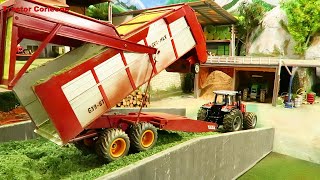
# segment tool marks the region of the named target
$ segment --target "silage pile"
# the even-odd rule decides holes
[[[233,88],[233,82],[232,78],[228,75],[221,71],[214,71],[209,74],[201,85],[201,89],[200,98],[205,99],[212,100],[214,96],[213,95],[213,91],[218,90],[232,90]]]

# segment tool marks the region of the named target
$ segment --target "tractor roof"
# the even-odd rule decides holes
[[[224,90],[216,90],[218,91],[214,91],[212,92],[216,94],[229,95],[235,95],[239,92],[238,91],[234,91]]]

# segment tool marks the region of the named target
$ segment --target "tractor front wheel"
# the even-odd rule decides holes
[[[232,110],[231,109],[230,113],[226,114],[224,117],[223,122],[223,126],[225,130],[229,132],[238,131],[242,129],[243,116],[240,110],[236,109]]]
[[[201,120],[205,121],[206,120],[207,110],[201,107],[198,111],[197,116],[197,120]]]
[[[131,146],[132,150],[135,152],[145,151],[151,149],[156,144],[158,136],[157,135],[157,130],[152,124],[144,122],[141,122],[131,126],[130,128],[129,137],[130,138]]]
[[[127,155],[130,147],[130,143],[128,135],[123,131],[120,129],[105,129],[99,136],[97,141],[95,145],[96,152],[98,156],[109,162],[122,158],[122,157]]]
[[[257,122],[257,118],[256,114],[255,114],[251,112],[245,112],[244,115],[244,120],[243,125],[244,129],[254,129],[256,126]]]

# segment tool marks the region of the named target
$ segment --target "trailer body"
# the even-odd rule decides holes
[[[125,97],[165,69],[176,72],[189,72],[193,64],[206,62],[207,56],[205,40],[200,25],[197,20],[194,12],[188,5],[180,4],[146,11],[132,19],[116,27],[108,23],[99,21],[70,12],[55,12],[51,14],[47,12],[5,12],[1,10],[2,37],[8,36],[0,41],[5,50],[2,50],[0,58],[5,62],[13,62],[16,50],[16,43],[25,38],[42,41],[40,47],[30,58],[19,74],[15,75],[9,67],[9,76],[7,71],[1,71],[2,82],[12,86],[15,93],[31,117],[36,126],[37,133],[59,144],[65,144],[79,137],[80,133],[87,129],[116,128],[123,122],[127,123],[141,121],[149,122],[161,129],[195,132],[213,131],[217,124],[187,119],[189,118],[162,114],[130,114],[126,116],[117,116],[103,115]],[[76,47],[73,51],[67,53],[44,65],[26,73],[29,65],[34,61],[48,42]],[[47,7],[47,5],[29,0],[6,1],[8,7],[32,7],[36,6]],[[8,63],[2,63],[2,69],[7,70]]]

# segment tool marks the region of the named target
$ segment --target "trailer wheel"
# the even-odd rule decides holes
[[[244,115],[244,120],[243,125],[244,129],[254,129],[256,126],[257,122],[257,118],[256,114],[255,114],[251,112],[245,112]]]
[[[128,135],[123,131],[120,129],[107,129],[102,132],[99,136],[97,141],[95,145],[96,152],[98,156],[109,162],[119,159],[128,154],[130,143]]]
[[[75,147],[82,152],[82,154],[86,155],[94,153],[94,147],[90,145],[87,144],[85,140],[81,140],[81,141],[74,142]]]
[[[79,141],[77,141],[73,143],[78,150],[79,150],[85,155],[91,154],[95,152],[94,150],[94,146],[96,139],[97,138],[87,138]],[[79,134],[83,134],[82,135],[92,131],[93,130],[88,130],[90,131],[84,131],[81,133]]]
[[[201,107],[198,111],[197,116],[197,120],[201,120],[205,121],[207,113],[207,110]]]
[[[231,109],[230,113],[226,114],[224,117],[223,122],[223,126],[225,130],[229,132],[238,131],[242,129],[242,126],[243,116],[240,110],[236,109],[232,110]]]
[[[156,143],[158,137],[157,134],[157,130],[152,124],[144,122],[140,122],[140,123],[133,125],[130,129],[129,138],[130,136],[131,147],[134,152],[136,152],[145,151],[152,148]]]
[[[197,74],[198,74],[200,70],[200,66],[199,63],[196,63],[192,65],[191,68],[192,73]]]
[[[266,95],[266,91],[265,90],[261,90],[260,95],[260,102],[264,103],[265,101]]]

